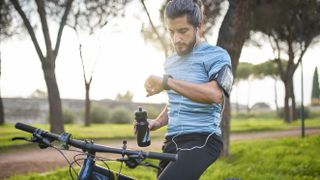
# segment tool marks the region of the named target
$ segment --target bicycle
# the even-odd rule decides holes
[[[39,147],[43,149],[51,147],[59,151],[69,164],[69,173],[71,178],[74,180],[73,173],[77,175],[77,179],[82,180],[112,180],[116,179],[121,180],[134,180],[134,178],[121,174],[122,166],[123,162],[130,168],[135,168],[140,165],[156,168],[160,168],[157,166],[147,162],[142,162],[147,158],[161,160],[177,161],[178,155],[176,154],[163,153],[151,152],[146,152],[139,150],[127,150],[126,141],[123,142],[123,148],[115,148],[99,144],[95,144],[93,141],[85,140],[80,140],[71,138],[72,135],[66,132],[65,132],[60,135],[53,133],[22,123],[16,123],[15,128],[32,134],[32,137],[29,139],[25,137],[15,137],[11,140],[25,140],[34,143],[38,143]],[[115,172],[110,169],[106,162],[109,161],[117,161],[121,162],[120,168],[119,172]],[[118,154],[122,157],[113,159],[108,158],[104,158],[96,156],[97,152]],[[62,150],[79,152],[79,154],[75,155],[72,162],[65,156]],[[81,167],[79,173],[77,173],[73,166],[75,163]],[[61,143],[61,147],[57,147],[52,144],[54,141],[58,141]],[[103,167],[96,164],[96,161],[101,161],[107,168]],[[68,148],[72,146],[82,150],[83,151],[71,150]],[[82,165],[77,161],[82,161],[83,161]],[[86,156],[81,158],[80,156]]]

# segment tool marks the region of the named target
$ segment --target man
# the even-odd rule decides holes
[[[168,125],[163,151],[167,153],[178,153],[178,160],[174,162],[161,161],[159,165],[161,169],[158,173],[158,179],[198,179],[207,168],[219,157],[222,147],[220,124],[223,108],[224,95],[229,96],[231,89],[233,77],[231,71],[231,65],[230,58],[226,51],[221,48],[216,46],[212,46],[205,42],[201,42],[200,35],[203,21],[200,2],[196,0],[173,0],[167,3],[165,11],[165,20],[167,28],[170,33],[170,37],[176,53],[175,53],[167,59],[164,66],[166,74],[162,77],[152,75],[148,77],[145,83],[145,88],[149,96],[157,94],[166,89],[169,97],[169,103],[163,110],[155,120],[149,120],[149,126],[150,130],[156,130],[163,126]]]

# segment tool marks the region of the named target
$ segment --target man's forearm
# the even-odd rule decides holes
[[[168,124],[168,116],[167,112],[168,114],[167,104],[162,111],[155,120],[159,123],[159,127],[162,127]]]
[[[168,86],[173,90],[184,96],[189,98],[190,99],[197,102],[210,104],[213,103],[221,103],[222,101],[223,96],[222,91],[215,80],[204,84],[197,84],[170,78],[169,80],[168,78]]]

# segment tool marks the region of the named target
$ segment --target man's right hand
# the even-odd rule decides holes
[[[148,128],[152,131],[157,130],[157,129],[161,128],[161,122],[160,122],[156,120],[154,120],[148,119],[148,124],[149,122]]]

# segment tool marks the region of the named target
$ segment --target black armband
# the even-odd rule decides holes
[[[226,65],[222,67],[220,71],[215,74],[211,76],[209,80],[211,81],[213,80],[217,81],[218,84],[222,89],[227,97],[231,96],[230,95],[233,83],[233,75],[231,69],[228,65]]]

